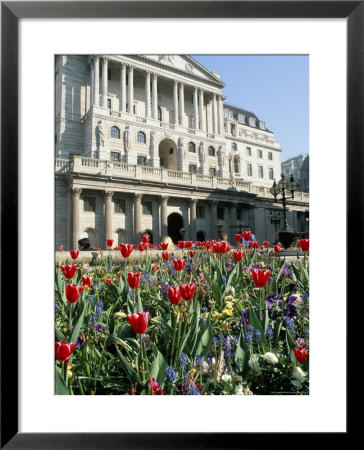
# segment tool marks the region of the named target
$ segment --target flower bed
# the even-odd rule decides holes
[[[232,249],[227,242],[180,242],[178,247],[183,253],[176,258],[171,250],[159,250],[159,261],[153,261],[147,257],[137,263],[128,262],[135,246],[120,245],[123,261],[113,260],[111,255],[101,256],[96,266],[77,264],[78,252],[73,252],[70,264],[56,264],[55,365],[56,395],[226,395],[309,394],[309,285],[308,240],[302,240],[298,243],[306,256],[289,264],[279,257],[280,247],[270,248],[267,241],[261,246],[254,244],[245,249]],[[149,245],[147,241],[143,251],[147,255]]]

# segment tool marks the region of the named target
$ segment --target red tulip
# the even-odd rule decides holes
[[[83,286],[78,285],[74,284],[72,285],[67,283],[65,289],[67,301],[72,304],[76,302],[79,298],[80,295],[83,290]]]
[[[78,258],[79,254],[79,250],[70,250],[70,255],[72,258],[72,259],[76,260]]]
[[[191,248],[193,244],[193,241],[185,241],[185,247],[187,248]]]
[[[242,234],[240,233],[236,233],[234,236],[236,242],[237,242],[241,241],[242,237]]]
[[[265,248],[264,245],[262,245],[259,247],[262,252]]]
[[[189,251],[188,253],[191,258],[192,258],[196,255],[196,251]]]
[[[123,257],[125,258],[129,257],[131,253],[135,247],[135,245],[133,244],[122,244],[124,243],[120,244],[120,251]]]
[[[162,252],[161,255],[164,260],[167,260],[171,257],[172,253],[168,252]]]
[[[82,276],[81,279],[81,281],[84,286],[89,286],[87,287],[91,288],[94,277],[84,276]]]
[[[294,349],[294,353],[296,358],[298,362],[302,364],[305,363],[309,355],[309,350],[303,348],[303,347],[299,347]]]
[[[154,264],[154,265],[151,266],[152,271],[157,271],[159,269],[159,265]]]
[[[166,250],[168,249],[168,245],[170,245],[166,242],[164,243],[160,243],[159,245],[162,250]]]
[[[244,249],[244,244],[243,243],[239,243],[238,242],[237,247],[240,248]]]
[[[178,241],[178,245],[177,243],[178,248],[184,249],[185,247],[186,249],[186,241]]]
[[[175,269],[175,270],[180,271],[185,267],[186,261],[185,259],[174,259],[173,262]]]
[[[244,231],[242,234],[243,237],[245,241],[249,241],[251,237],[251,233],[252,235],[251,231]]]
[[[196,287],[196,285],[192,282],[188,284],[181,284],[180,287],[181,295],[184,300],[190,300],[193,298]]]
[[[142,273],[140,272],[129,272],[127,278],[127,280],[131,288],[134,289],[138,288],[141,280]]]
[[[145,234],[141,236],[141,242],[145,244],[149,243],[150,239],[150,235],[146,234]]]
[[[70,343],[70,344],[66,341],[55,342],[55,358],[58,360],[63,361],[67,364],[68,364],[70,357],[73,352],[75,347],[75,343]]]
[[[274,245],[273,248],[274,252],[277,253],[280,251],[280,246],[278,245]]]
[[[269,241],[263,241],[263,245],[266,247],[270,246],[269,245]]]
[[[309,250],[309,239],[299,239],[297,243],[299,247],[300,247],[303,252],[308,252]]]
[[[149,391],[154,393],[152,394],[154,395],[163,395],[163,389],[161,389],[160,384],[154,379],[156,378],[151,378],[153,379],[149,380]]]
[[[235,261],[237,262],[241,261],[244,255],[244,252],[242,251],[233,251],[233,256]]]
[[[229,252],[231,248],[229,243],[225,241],[219,241],[221,242],[217,242],[212,245],[213,252],[216,253],[220,254]]]
[[[114,240],[112,239],[106,239],[106,242],[108,247],[112,247]]]
[[[257,249],[259,246],[259,242],[257,241],[249,241],[249,246],[252,248]]]
[[[148,326],[149,316],[149,312],[144,312],[140,313],[136,313],[129,315],[127,315],[127,319],[130,324],[132,327],[135,333],[140,334],[144,334],[146,331]]]
[[[252,274],[253,280],[256,286],[259,287],[264,287],[267,283],[271,273],[270,270],[257,269],[253,269],[251,272]]]
[[[140,242],[137,247],[139,251],[143,252],[145,250],[148,248],[148,243],[142,242]]]
[[[113,281],[109,278],[108,278],[104,280],[104,283],[109,284],[113,283],[111,282]]]
[[[61,266],[61,270],[66,279],[71,279],[74,277],[77,270],[77,264],[70,265],[68,264],[65,266]]]
[[[199,241],[195,241],[195,243],[196,247],[200,247],[204,246],[204,242]]]
[[[168,297],[171,304],[176,305],[180,302],[181,296],[181,292],[180,287],[178,287],[170,286],[168,292]]]

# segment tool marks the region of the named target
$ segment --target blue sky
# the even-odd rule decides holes
[[[282,149],[281,158],[282,162],[292,157],[305,153],[309,154],[309,60],[308,56],[302,55],[190,55],[208,69],[220,73],[221,79],[226,85],[222,92],[227,98],[225,102],[254,112],[260,120],[266,121],[267,128],[274,133],[276,141],[280,143]]]

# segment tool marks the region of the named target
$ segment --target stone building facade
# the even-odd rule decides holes
[[[234,242],[234,233],[251,226],[258,240],[275,240],[276,225],[270,219],[281,207],[269,192],[275,178],[279,179],[281,170],[280,147],[266,124],[253,113],[227,103],[222,91],[225,85],[217,73],[208,70],[188,55],[63,55],[56,57],[55,77],[56,95],[55,142],[56,206],[56,248],[63,243],[65,248],[77,248],[77,241],[82,237],[89,237],[92,246],[104,248],[106,238],[114,238],[115,245],[124,242],[137,243],[142,233],[148,232],[155,244],[168,234],[175,243],[181,239],[201,240],[216,239],[218,226],[228,233],[230,242]],[[288,221],[297,231],[304,231],[309,199],[307,193],[298,192],[289,204]]]

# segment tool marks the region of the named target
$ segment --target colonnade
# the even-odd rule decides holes
[[[214,92],[203,89],[173,79],[173,117],[172,122],[176,125],[185,126],[185,87],[187,86],[193,90],[193,128],[203,132],[207,131],[205,108],[205,102],[210,98],[212,105],[211,112],[212,134],[223,135],[223,103],[221,95]],[[91,74],[92,92],[92,104],[98,106],[107,108],[108,85],[108,70],[110,58],[106,56],[100,56],[96,55],[93,59]],[[121,62],[120,68],[119,112],[133,114],[134,96],[134,66]],[[158,83],[162,78],[156,73],[145,69],[145,117],[158,120]],[[100,89],[100,64],[101,66],[101,92]]]

